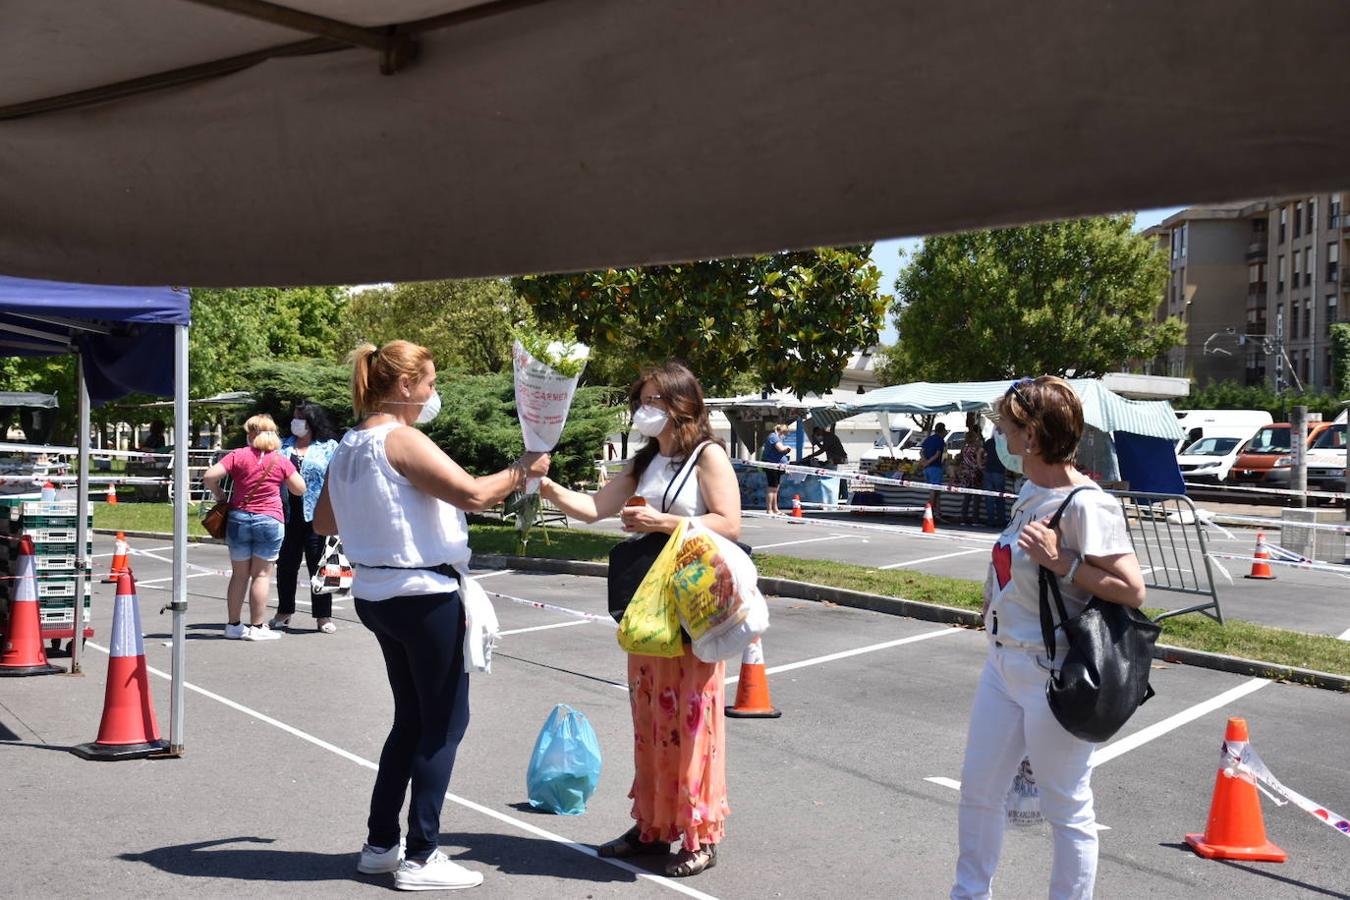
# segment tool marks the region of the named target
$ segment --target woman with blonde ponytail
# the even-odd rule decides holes
[[[272,567],[278,557],[283,540],[285,511],[281,499],[280,487],[283,483],[292,495],[304,495],[305,483],[288,459],[278,453],[281,443],[275,423],[269,415],[255,415],[245,422],[247,446],[235,450],[204,472],[203,483],[219,503],[226,500],[220,484],[227,474],[233,479],[233,489],[226,536],[231,562],[231,576],[227,592],[227,614],[225,638],[264,641],[281,637],[266,622]],[[244,624],[241,618],[243,603],[247,593],[252,624]]]
[[[469,475],[414,425],[431,422],[441,409],[434,364],[426,348],[396,339],[379,348],[364,343],[351,353],[353,406],[359,421],[334,450],[313,520],[315,532],[341,535],[344,549],[354,568],[352,591],[357,616],[379,641],[394,701],[393,724],[384,745],[371,800],[367,836],[356,868],[363,874],[394,872],[396,887],[406,890],[469,888],[482,882],[482,874],[457,865],[438,849],[441,810],[458,746],[468,725],[468,677],[464,665],[465,612],[459,591],[470,559],[465,512],[489,508],[524,486],[527,478],[547,474],[549,455],[528,452],[507,469],[480,478]],[[406,849],[400,846],[399,814],[411,782]]]

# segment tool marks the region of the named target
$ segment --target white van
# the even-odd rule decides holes
[[[1224,481],[1235,463],[1243,447],[1259,431],[1259,427],[1251,430],[1216,430],[1184,447],[1177,455],[1177,463],[1185,480],[1212,483]]]
[[[1252,437],[1261,427],[1274,423],[1270,412],[1247,410],[1180,410],[1175,412],[1178,423],[1185,435],[1177,444],[1176,449],[1178,453],[1194,444],[1202,438],[1214,436],[1220,437],[1243,436],[1243,440]]]

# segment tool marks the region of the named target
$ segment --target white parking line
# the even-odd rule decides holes
[[[761,550],[814,543],[828,541],[838,540],[848,537],[847,535],[828,535],[830,536],[760,545],[755,546],[754,550]]]
[[[884,570],[894,569],[966,555],[978,553],[988,552],[988,548],[976,548],[935,556],[901,562],[877,567]]]
[[[531,834],[546,839],[605,864],[613,866],[640,878],[700,900],[717,900],[717,898],[668,878],[650,873],[620,859],[599,857],[594,849],[451,793],[446,792],[446,799],[467,809],[474,811]],[[234,701],[185,681],[185,688],[301,739],[372,771],[379,771],[376,763]],[[170,678],[169,674],[147,665],[148,672],[166,680]],[[86,641],[84,646],[90,647],[106,654],[108,649],[91,641]]]
[[[153,587],[163,582],[167,582],[172,581],[172,576],[135,581],[135,587]],[[215,573],[203,572],[198,573],[185,574],[185,578],[191,578],[210,577]]]
[[[148,550],[131,549],[131,555],[144,554],[155,552],[159,552],[172,549],[172,544],[171,546],[151,548]],[[89,559],[95,559],[105,557],[110,557],[114,555],[115,551],[92,554]]]
[[[574,626],[579,625],[588,624],[588,620],[579,619],[568,621],[524,628],[501,631],[497,634],[502,637],[519,634]]]
[[[1345,640],[1350,641],[1350,629],[1348,629],[1337,637],[1341,640]]]
[[[944,628],[899,639],[817,657],[773,667],[766,667],[765,675],[771,675],[882,650],[948,635],[968,633],[968,630],[954,627],[944,627]],[[725,679],[726,685],[739,681],[739,676],[732,676]]]

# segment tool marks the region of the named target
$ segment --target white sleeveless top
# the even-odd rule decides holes
[[[445,564],[466,567],[470,557],[464,512],[416,488],[393,468],[385,453],[385,440],[397,423],[362,430],[352,429],[345,434],[331,458],[327,472],[328,490],[346,557],[354,564],[352,595],[361,600],[376,601],[401,596],[452,592],[458,589],[457,579],[416,567]],[[370,568],[374,566],[390,566],[399,568]]]
[[[677,494],[675,488],[671,486],[669,496],[666,491],[679,472],[683,461],[677,461],[658,453],[651,461],[639,480],[636,494],[643,497],[654,510],[662,511],[663,496],[667,505],[664,511],[682,517],[702,516],[708,512],[699,488],[698,463],[692,465],[687,481]]]

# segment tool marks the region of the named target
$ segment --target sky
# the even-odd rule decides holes
[[[882,270],[881,289],[883,293],[893,293],[896,278],[903,267],[902,254],[907,255],[916,251],[922,242],[922,238],[906,238],[881,241],[875,242],[872,254],[872,261]],[[1141,211],[1136,213],[1136,230],[1141,231],[1157,223],[1186,207],[1179,206]],[[894,343],[896,336],[889,314],[882,333],[882,342],[886,344]]]

